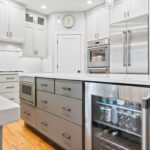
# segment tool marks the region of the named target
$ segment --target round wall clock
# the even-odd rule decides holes
[[[75,18],[73,16],[69,15],[68,15],[64,17],[62,21],[63,24],[65,28],[72,28],[75,24]]]

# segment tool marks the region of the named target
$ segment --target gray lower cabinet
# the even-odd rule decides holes
[[[46,112],[39,109],[37,109],[38,118],[37,119],[37,128],[40,132],[44,134],[54,141],[67,150],[82,150],[82,127],[67,121],[61,118]]]
[[[82,125],[82,100],[72,98],[58,95],[44,92],[40,91],[37,91],[37,104],[38,108],[43,109],[41,110],[47,111],[53,114],[63,118],[76,124],[81,125]]]
[[[35,128],[36,128],[37,113],[37,108],[23,102],[21,102],[21,117],[25,122],[26,123]]]
[[[68,96],[66,97],[71,97],[79,99],[82,99],[82,82],[78,81],[64,80],[55,80],[55,90],[56,94],[61,95]]]

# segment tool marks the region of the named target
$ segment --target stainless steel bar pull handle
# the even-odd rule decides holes
[[[126,67],[126,46],[127,36],[127,32],[125,31],[123,31],[123,66]]]
[[[71,88],[63,87],[61,88],[64,90],[66,90],[71,91]]]
[[[130,45],[131,39],[131,34],[132,34],[131,30],[128,30],[127,37],[128,35],[127,40],[128,38],[127,42],[128,56],[128,66],[131,66],[131,49]]]
[[[71,139],[71,136],[70,135],[66,133],[62,133],[62,135],[64,138]]]
[[[150,117],[149,119],[150,111],[150,97],[146,98],[143,98],[142,103],[142,115],[143,113],[142,118],[142,150],[149,150],[150,148],[150,142],[149,144],[150,134],[149,136],[150,132],[149,130],[150,122]]]
[[[62,107],[62,109],[66,111],[71,112],[71,109],[67,107]]]

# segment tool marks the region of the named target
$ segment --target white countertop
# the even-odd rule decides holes
[[[2,126],[9,123],[17,121],[20,119],[20,106],[17,104],[1,96],[0,97],[0,126]]]
[[[133,74],[129,75],[123,74],[94,74],[96,75],[90,74],[65,74],[43,73],[30,73],[24,74],[26,73],[21,73],[18,75],[23,76],[40,77],[47,78],[64,79],[71,80],[88,81],[92,82],[96,82],[113,83],[117,83],[128,84],[145,85],[150,85],[150,76],[148,75],[141,75]]]

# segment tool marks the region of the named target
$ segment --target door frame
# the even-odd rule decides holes
[[[55,35],[55,50],[53,56],[54,54],[54,69],[53,67],[54,73],[58,73],[57,65],[58,63],[58,43],[57,45],[58,36],[63,35],[80,35],[80,42],[81,46],[80,44],[81,52],[81,59],[80,57],[81,61],[81,73],[84,73],[85,71],[86,61],[85,57],[86,59],[85,42],[85,34],[83,32],[79,32],[73,31],[75,32],[57,32]]]

